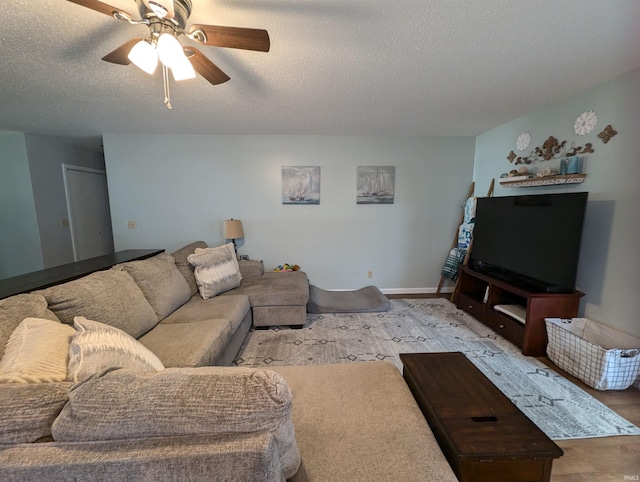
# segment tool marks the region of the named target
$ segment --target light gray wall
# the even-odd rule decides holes
[[[477,137],[474,170],[475,185],[482,192],[493,178],[514,168],[505,158],[512,149],[517,153],[515,142],[520,133],[529,132],[532,136],[531,149],[542,144],[550,135],[582,146],[587,142],[592,142],[595,152],[587,155],[583,172],[588,175],[584,184],[566,188],[549,187],[520,189],[496,187],[496,195],[575,191],[589,191],[589,201],[586,214],[577,283],[586,294],[581,304],[581,314],[636,336],[640,336],[640,317],[634,302],[640,286],[640,218],[638,211],[640,204],[640,189],[637,184],[640,177],[640,70],[636,70],[560,104],[524,116]],[[575,120],[583,111],[593,110],[599,115],[596,127],[589,135],[579,136],[574,133],[573,126]],[[620,133],[606,145],[596,136],[609,123]]]
[[[239,252],[264,261],[267,271],[284,262],[299,264],[308,274],[312,284],[329,289],[354,289],[373,283],[383,289],[419,290],[437,287],[443,262],[449,249],[472,176],[474,138],[441,138],[421,139],[369,137],[279,136],[168,136],[105,134],[103,138],[116,251],[131,248],[163,248],[172,250],[200,238],[212,246],[223,243],[223,220],[231,217],[242,220],[245,233]],[[396,167],[395,201],[394,205],[355,205],[356,167],[362,165],[392,165]],[[321,202],[318,206],[281,205],[281,176],[282,166],[321,166]],[[137,229],[127,229],[128,219],[137,222]],[[367,279],[367,271],[373,271],[373,279]]]
[[[41,252],[36,213],[31,184],[25,139],[24,133],[0,133],[0,278],[7,278],[43,268],[43,260]]]
[[[104,158],[103,154],[71,145],[54,138],[42,136],[26,135],[26,143],[31,179],[39,229],[43,262],[45,268],[73,262],[74,261],[70,227],[62,225],[62,220],[68,220],[68,215],[63,176],[62,164],[66,164],[104,170]]]

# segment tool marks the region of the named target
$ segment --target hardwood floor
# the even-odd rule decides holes
[[[636,436],[627,436],[572,440],[560,440],[555,442],[563,449],[564,454],[561,458],[554,460],[551,477],[551,482],[582,482],[586,481],[605,482],[640,481],[640,435]],[[578,379],[559,369],[547,357],[539,357],[538,359],[571,381],[614,411],[636,425],[640,427],[640,390],[634,387],[621,391],[599,391],[591,388]],[[389,298],[428,298],[436,295],[388,295]],[[451,294],[443,294],[447,299]]]
[[[631,480],[640,480],[640,435],[588,439],[556,441],[557,445],[563,449],[564,456],[554,461],[551,480],[561,482],[588,481],[607,482]],[[640,427],[640,390],[634,387],[621,391],[610,391],[602,392],[589,387],[578,379],[557,368],[552,362],[545,357],[537,358],[580,387],[617,413],[636,425]]]

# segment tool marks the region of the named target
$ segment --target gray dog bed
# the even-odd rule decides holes
[[[332,291],[324,290],[310,284],[309,289],[309,301],[307,307],[307,311],[312,314],[333,313],[383,312],[390,310],[390,303],[387,297],[375,286],[369,286],[353,291]]]

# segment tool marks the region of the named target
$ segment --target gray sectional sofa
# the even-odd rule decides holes
[[[220,480],[265,481],[290,479],[296,481],[347,480],[415,480],[452,481],[456,479],[398,370],[391,363],[379,362],[276,368],[269,370],[229,367],[252,324],[259,326],[304,324],[303,308],[308,300],[308,280],[304,273],[264,273],[258,262],[239,263],[243,278],[239,287],[206,300],[201,297],[187,256],[206,244],[198,241],[173,253],[123,264],[57,286],[0,300],[0,351],[4,349],[14,330],[26,317],[73,325],[75,317],[85,317],[126,332],[157,358],[165,369],[143,371],[116,365],[77,382],[63,380],[35,383],[0,380],[0,480]]]

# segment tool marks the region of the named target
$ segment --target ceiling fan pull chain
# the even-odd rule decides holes
[[[167,106],[168,109],[172,109],[172,107],[170,97],[169,79],[168,72],[168,68],[166,65],[162,64],[163,79],[164,91],[164,102]]]

